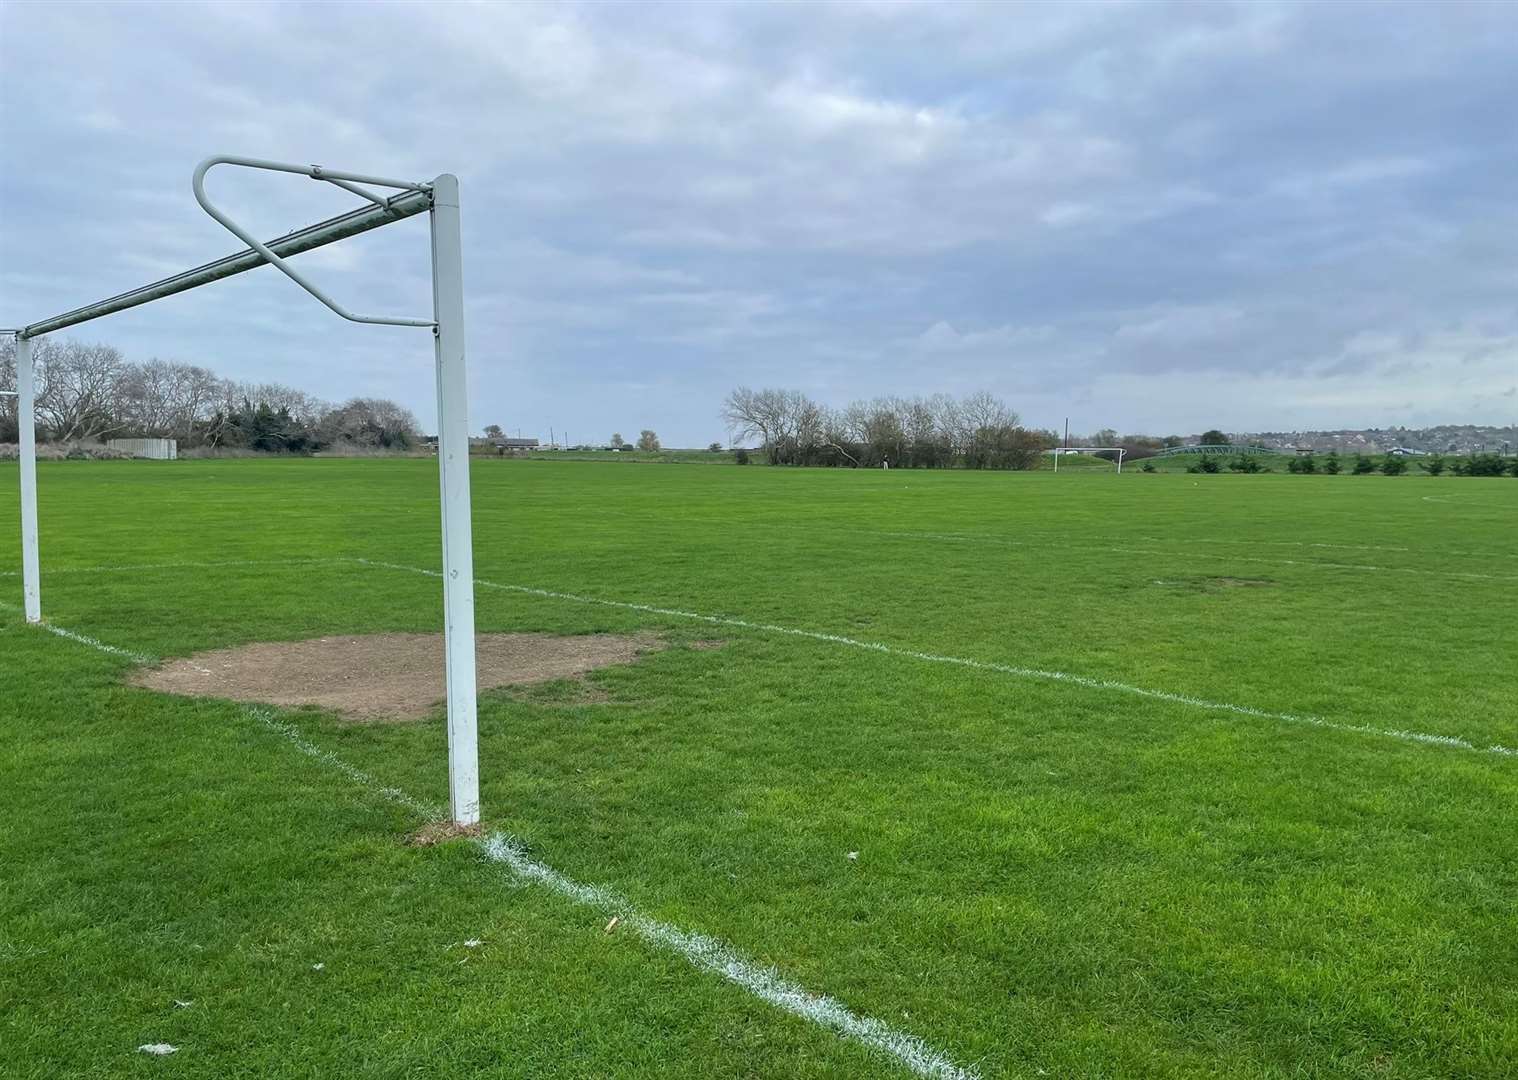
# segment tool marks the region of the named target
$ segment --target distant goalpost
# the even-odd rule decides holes
[[[337,315],[354,322],[428,328],[433,333],[436,372],[442,537],[450,804],[453,821],[467,826],[479,821],[475,632],[459,191],[458,178],[448,173],[422,183],[246,157],[219,155],[203,160],[193,172],[192,191],[203,210],[249,247],[244,250],[162,280],[19,328],[0,331],[15,336],[21,485],[22,573],[25,619],[31,623],[41,623],[36,484],[35,393],[32,342],[43,335],[185,291],[271,263]],[[432,318],[373,316],[349,312],[287,263],[285,259],[425,212],[430,217],[433,300]],[[212,204],[203,190],[206,173],[218,164],[301,175],[345,189],[371,204],[287,234],[264,245]],[[397,194],[378,194],[371,187],[391,189]]]
[[[1048,451],[1053,454],[1053,471],[1058,472],[1061,457],[1068,454],[1116,454],[1116,458],[1107,460],[1114,460],[1117,474],[1121,474],[1125,450],[1119,447],[1059,447]]]

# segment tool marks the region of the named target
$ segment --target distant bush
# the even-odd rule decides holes
[[[1509,471],[1509,461],[1497,454],[1475,454],[1462,458],[1458,458],[1451,464],[1451,471],[1460,476],[1477,477],[1501,476]]]
[[[1158,471],[1153,462],[1146,460],[1141,467],[1141,471],[1147,473],[1156,473]]]
[[[734,459],[736,464],[741,465],[748,465],[750,462],[750,455],[747,449],[743,448],[739,448],[734,451]]]
[[[1287,468],[1290,473],[1299,474],[1311,474],[1317,472],[1317,463],[1313,454],[1301,455],[1288,460]]]
[[[1210,454],[1204,454],[1199,456],[1196,462],[1188,466],[1186,471],[1190,473],[1199,474],[1203,473],[1214,474],[1221,472],[1221,467],[1216,457]]]
[[[709,453],[720,453],[722,448],[721,444],[718,442],[711,442],[707,448]]]
[[[1446,463],[1441,455],[1435,454],[1418,460],[1418,465],[1425,473],[1436,476],[1441,474],[1445,471]]]
[[[1373,459],[1364,454],[1357,454],[1351,471],[1355,475],[1363,475],[1375,472],[1376,466]]]
[[[1341,471],[1342,463],[1337,453],[1331,451],[1325,458],[1323,465],[1323,471],[1328,474],[1332,475],[1336,475]]]
[[[1227,465],[1231,472],[1253,474],[1267,471],[1257,456],[1249,454],[1239,454],[1231,459]]]
[[[1389,476],[1402,475],[1407,471],[1408,462],[1405,457],[1397,455],[1388,455],[1383,458],[1379,470],[1385,475]]]

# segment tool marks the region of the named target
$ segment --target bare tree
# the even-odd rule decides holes
[[[34,343],[33,354],[37,382],[36,413],[39,424],[45,428],[53,439],[64,441],[97,439],[119,429],[117,398],[120,382],[127,372],[127,365],[120,351],[111,346],[43,339]]]
[[[403,448],[411,445],[418,432],[418,424],[414,415],[395,402],[386,399],[354,398],[327,413],[321,420],[320,428],[324,441],[346,443],[354,446],[384,448]]]
[[[652,429],[643,429],[640,434],[637,444],[639,450],[652,452],[660,449],[660,443],[657,435]]]

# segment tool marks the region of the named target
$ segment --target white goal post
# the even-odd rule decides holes
[[[200,162],[191,180],[195,197],[208,214],[248,245],[247,249],[159,281],[19,328],[1,331],[15,336],[21,483],[22,571],[25,618],[30,623],[42,622],[36,492],[35,393],[32,341],[42,335],[160,299],[271,263],[339,316],[357,322],[431,328],[435,344],[443,565],[450,804],[453,821],[467,826],[479,821],[475,632],[459,189],[455,176],[445,173],[428,182],[414,182],[253,158],[219,155]],[[433,297],[432,318],[359,315],[348,311],[289,265],[286,258],[425,212],[430,217]],[[210,202],[204,191],[204,176],[218,164],[301,175],[337,186],[364,198],[369,204],[262,244]],[[369,190],[375,187],[396,191],[387,195]]]
[[[1125,450],[1119,447],[1059,447],[1048,451],[1054,455],[1054,471],[1058,473],[1060,458],[1067,454],[1116,454],[1115,462],[1117,474],[1121,474]]]

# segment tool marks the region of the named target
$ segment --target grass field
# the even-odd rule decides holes
[[[481,630],[656,631],[673,647],[590,677],[601,695],[561,687],[481,696],[482,797],[487,826],[519,845],[497,860],[469,841],[407,846],[422,817],[386,787],[433,806],[447,800],[443,722],[355,725],[309,709],[274,714],[122,686],[133,659],[21,624],[15,524],[0,532],[0,694],[0,1072],[13,1077],[652,1076],[1510,1077],[1518,1071],[1518,752],[1518,484],[1509,479],[872,472],[480,460],[473,467]],[[42,464],[44,608],[53,626],[150,658],[254,641],[440,626],[440,592],[437,567],[436,464],[422,460]],[[1,470],[0,523],[16,520],[15,470]],[[179,1047],[171,1058],[137,1052],[159,1041]]]

